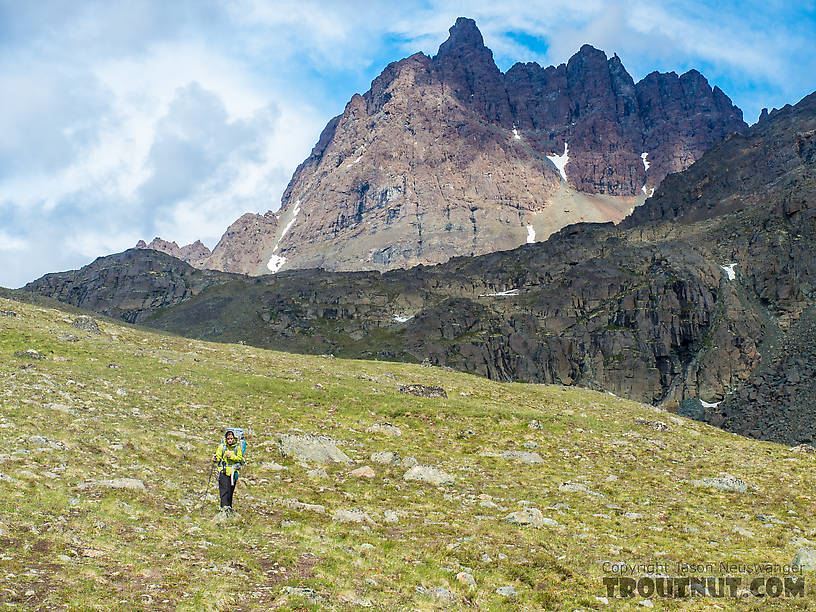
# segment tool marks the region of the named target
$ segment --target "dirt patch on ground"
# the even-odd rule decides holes
[[[64,568],[50,561],[49,554],[53,547],[47,539],[38,538],[24,557],[4,562],[4,581],[0,588],[0,604],[8,604],[24,610],[53,610],[60,602],[60,589],[59,574]],[[20,539],[16,540],[0,537],[0,549],[9,550],[24,550],[26,540],[30,541],[31,533],[26,530],[18,529]]]

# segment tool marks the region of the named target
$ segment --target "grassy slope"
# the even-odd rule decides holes
[[[431,609],[441,605],[415,588],[449,587],[463,608],[604,609],[601,560],[636,562],[790,562],[798,546],[792,539],[816,535],[812,493],[816,488],[813,457],[659,413],[651,407],[576,388],[498,383],[436,368],[283,354],[235,345],[208,344],[103,322],[101,336],[71,329],[72,314],[0,298],[0,310],[14,310],[18,317],[0,317],[0,471],[13,479],[0,478],[0,601],[9,609],[193,609],[354,608],[348,601],[360,598],[381,609]],[[224,424],[245,425],[253,459],[235,496],[239,517],[223,527],[213,522],[215,498],[200,502],[211,464],[207,463]],[[295,429],[334,436],[357,465],[326,467],[327,477],[306,475],[312,467],[281,457],[273,447],[274,433]],[[394,450],[455,474],[456,484],[442,487],[401,480],[405,469],[372,464],[367,457],[377,450]],[[751,494],[725,494],[691,486],[688,481],[725,471],[745,479],[759,489]],[[560,525],[539,530],[501,521],[525,499]],[[546,464],[535,466],[478,454],[484,451],[521,450],[528,439],[537,442]],[[77,487],[87,479],[138,477],[147,483],[147,493]],[[337,508],[362,508],[377,522],[369,529],[332,522],[330,516]],[[398,393],[399,383],[437,384],[447,389],[448,399],[422,399]],[[286,497],[326,506],[327,514],[289,509],[278,502]],[[655,601],[666,609],[709,609],[713,600]],[[401,438],[365,433],[366,427],[385,420],[403,429]],[[582,482],[605,499],[558,491],[566,480]],[[41,450],[27,439],[43,434],[68,448]],[[349,478],[350,469],[367,463],[377,471],[373,480]],[[805,600],[778,600],[779,605],[804,609],[815,593],[810,577]],[[284,593],[283,586],[311,587],[321,600]],[[471,592],[454,578],[467,567],[479,586]],[[513,603],[494,592],[499,585],[515,585],[520,597]],[[13,352],[31,347],[48,356],[43,361],[15,357]],[[635,422],[635,418],[666,422],[672,431],[659,431]],[[479,495],[490,495],[503,510],[479,506]],[[384,522],[385,510],[404,512],[397,525]],[[287,467],[278,473],[264,469],[262,463],[274,460]],[[756,521],[756,514],[777,516],[779,524]],[[738,525],[755,533],[753,539],[732,531]],[[80,336],[78,343],[58,339],[67,332]],[[528,429],[530,419],[540,419],[543,431]],[[760,610],[760,600],[739,605]],[[637,608],[639,598],[621,605]]]

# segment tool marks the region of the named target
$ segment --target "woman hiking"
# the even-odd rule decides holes
[[[220,470],[218,478],[220,501],[220,511],[231,515],[233,511],[232,505],[234,490],[239,477],[238,473],[243,462],[243,445],[236,436],[234,430],[231,428],[226,430],[224,441],[217,448],[211,460],[219,464]]]

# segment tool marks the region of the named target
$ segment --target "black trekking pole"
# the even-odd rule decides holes
[[[213,474],[214,474],[215,468],[215,462],[212,462],[211,461],[212,465],[208,480],[207,485],[200,499],[203,500],[206,496],[209,490]]]

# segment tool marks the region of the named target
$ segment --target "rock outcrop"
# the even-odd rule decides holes
[[[142,239],[136,244],[135,248],[142,249],[150,249],[162,252],[177,258],[197,268],[202,268],[209,267],[207,261],[211,254],[210,250],[202,243],[198,240],[193,243],[181,247],[175,242],[169,242],[156,236],[148,245]]]
[[[261,270],[268,260],[267,253],[274,249],[275,244],[271,244],[278,227],[278,219],[273,213],[269,212],[263,215],[248,213],[242,216],[229,227],[203,266],[212,269],[240,273],[245,273],[249,270]]]
[[[196,295],[206,287],[228,282],[232,276],[222,272],[207,270],[198,270],[176,258],[159,251],[137,248],[112,257],[101,257],[82,269],[66,273],[47,275],[29,284],[30,290],[42,293],[61,301],[133,323],[141,322],[152,314],[153,310],[177,304]]]

